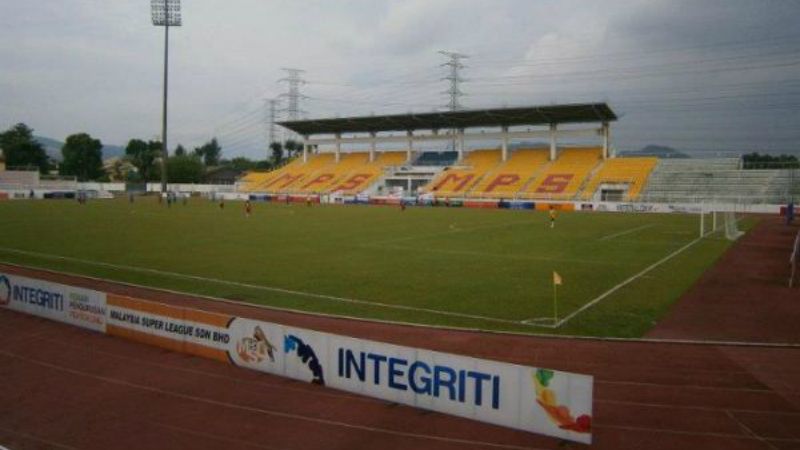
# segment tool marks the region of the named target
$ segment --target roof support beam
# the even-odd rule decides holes
[[[465,150],[465,135],[463,127],[462,129],[458,129],[457,133],[458,147],[458,159],[460,162],[463,158]]]
[[[550,148],[550,161],[556,160],[557,156],[557,126],[555,123],[551,123],[549,128]]]
[[[506,162],[508,158],[508,146],[509,142],[508,131],[508,127],[503,125],[502,130],[502,150],[501,154],[503,162]]]
[[[603,158],[604,160],[609,158],[610,131],[610,127],[608,122],[603,122],[601,130],[603,141]]]
[[[406,164],[411,163],[412,159],[413,151],[413,140],[414,142],[413,135],[413,131],[408,130],[410,131],[407,131],[408,142],[406,160]]]
[[[376,144],[376,133],[371,131],[370,136],[370,147],[369,158],[369,162],[374,162],[375,160]]]
[[[436,141],[453,141],[453,136],[449,134],[414,134],[411,136],[406,135],[394,136],[374,136],[344,137],[339,140],[343,144],[369,144],[374,140],[379,143],[405,143],[410,139],[415,142]],[[586,128],[588,129],[560,130],[555,131],[558,137],[595,137],[602,133],[602,129],[598,128]],[[535,131],[509,131],[506,136],[510,139],[550,138],[550,130],[537,130]],[[462,133],[465,140],[502,140],[504,135],[502,132],[489,132],[485,133]],[[309,143],[319,145],[336,145],[336,137],[328,138],[313,138],[308,140]]]
[[[339,164],[341,157],[341,134],[337,132],[336,137],[336,141],[335,158],[335,162]]]

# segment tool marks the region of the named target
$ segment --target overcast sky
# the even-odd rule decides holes
[[[310,117],[431,111],[445,104],[441,49],[467,54],[462,103],[468,108],[529,105],[604,100],[622,117],[613,127],[612,144],[623,151],[655,142],[694,152],[800,152],[800,1],[719,1],[419,0],[397,1],[363,0],[183,0],[183,26],[170,32],[170,145],[196,146],[217,135],[227,156],[264,157],[267,130],[265,101],[286,91],[281,67],[305,69],[302,107]],[[153,139],[160,135],[161,117],[163,29],[150,25],[150,1],[42,0],[27,2],[0,0],[0,130],[22,121],[35,129],[36,134],[62,140],[71,133],[85,131],[109,144],[123,145],[131,138]]]

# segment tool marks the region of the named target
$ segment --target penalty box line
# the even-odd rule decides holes
[[[554,328],[558,328],[571,320],[579,314],[592,307],[612,294],[635,281],[676,256],[693,246],[712,233],[708,232],[676,250],[637,273],[608,290],[563,318],[554,324]]]
[[[233,281],[141,267],[115,264],[78,258],[23,250],[5,247],[0,247],[0,251],[48,259],[60,260],[93,266],[110,268],[116,270],[154,274],[164,276],[246,288],[309,298],[384,308],[425,313],[451,317],[507,324],[532,326],[533,327],[554,328],[554,325],[527,323],[523,323],[517,320],[502,319],[493,317],[424,308],[402,305],[397,305],[309,292]]]

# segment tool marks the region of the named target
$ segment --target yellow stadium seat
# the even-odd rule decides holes
[[[639,195],[651,172],[656,165],[658,160],[654,157],[641,157],[637,158],[618,158],[606,160],[589,182],[583,192],[582,198],[587,199],[591,199],[600,186],[605,183],[612,184],[624,184],[628,185],[627,200],[635,200]]]
[[[469,196],[476,197],[493,197],[514,196],[549,160],[549,150],[543,149],[519,149],[511,153],[507,161],[498,165],[495,169],[485,175],[472,191],[470,191]]]
[[[323,153],[309,156],[305,164],[300,157],[280,168],[270,172],[250,172],[240,180],[240,190],[246,192],[287,193],[294,194],[317,194],[337,191],[346,194],[356,194],[366,189],[379,178],[387,167],[406,163],[406,152],[377,152],[375,161],[369,162],[369,154],[365,152],[341,154],[340,162],[335,163],[335,153]]]
[[[384,171],[387,167],[400,165],[406,162],[406,152],[382,152],[377,155],[374,162],[365,164],[352,170],[340,180],[330,186],[329,192],[340,192],[347,195],[354,195],[364,190],[380,178]]]
[[[267,192],[295,192],[297,188],[310,179],[317,173],[323,170],[327,167],[335,163],[334,154],[322,153],[308,156],[308,161],[283,171],[283,173],[274,177],[264,185]]]
[[[439,197],[458,195],[463,195],[479,182],[484,175],[497,166],[501,158],[501,154],[499,150],[475,150],[468,153],[461,164],[470,168],[444,170],[422,189],[425,192],[430,192]]]
[[[267,189],[263,188],[270,181],[276,177],[292,171],[302,163],[302,158],[296,158],[285,165],[277,169],[267,172],[250,172],[243,177],[240,181],[242,184],[239,190],[246,192],[263,192]]]
[[[304,163],[301,157],[297,157],[290,163],[270,172],[264,173],[250,173],[243,179],[247,184],[241,190],[248,192],[288,192],[295,186],[308,177],[322,168],[334,162],[333,154],[313,154],[308,156],[308,160]]]
[[[583,148],[574,148],[562,149],[555,160],[531,182],[520,196],[527,198],[540,198],[562,200],[571,199],[575,197],[584,181],[601,160],[603,150],[595,147]]]

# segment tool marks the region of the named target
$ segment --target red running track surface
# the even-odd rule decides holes
[[[143,345],[0,309],[0,445],[14,450],[32,448],[129,449],[185,449],[253,448],[274,449],[535,449],[582,448],[586,446],[367,398]],[[352,336],[534,366],[591,374],[595,377],[594,440],[593,449],[800,449],[800,346],[727,345],[532,337],[390,325],[268,310],[53,273],[0,265],[4,271],[144,298]]]

